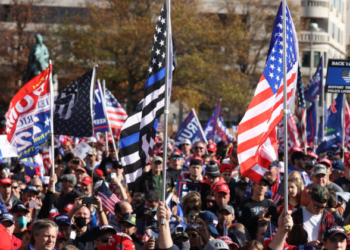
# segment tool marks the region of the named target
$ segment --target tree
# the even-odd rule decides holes
[[[1,29],[0,44],[0,65],[1,69],[0,74],[1,81],[0,82],[0,107],[6,109],[15,93],[21,88],[23,83],[22,80],[27,68],[27,62],[31,47],[35,44],[35,34],[40,32],[43,36],[47,34],[47,29],[46,25],[32,25],[41,19],[39,18],[45,15],[46,11],[45,7],[38,8],[34,8],[34,5],[40,3],[40,1],[34,0],[25,1],[17,0],[12,0],[9,5],[4,5],[2,6],[0,29]]]
[[[222,1],[217,6],[220,11],[210,12],[202,8],[201,1],[189,0],[172,1],[171,11],[173,35],[178,61],[178,66],[175,72],[172,93],[172,99],[185,103],[190,107],[214,108],[219,98],[223,98],[223,103],[233,107],[237,107],[242,113],[243,107],[247,106],[260,77],[261,72],[258,66],[266,60],[266,50],[269,43],[270,36],[268,31],[264,30],[262,34],[257,35],[258,30],[265,29],[266,23],[270,24],[271,6],[277,5],[271,0],[264,5],[257,0],[231,0]],[[120,100],[127,99],[127,112],[131,112],[133,102],[137,102],[143,97],[143,93],[156,19],[164,1],[112,0],[107,0],[103,6],[95,5],[88,5],[88,13],[68,19],[58,30],[61,43],[65,45],[65,50],[56,60],[59,67],[65,70],[80,68],[81,72],[95,63],[99,64],[98,77],[106,80],[107,86],[116,96]],[[238,12],[236,8],[244,6],[243,11]],[[277,12],[277,6],[273,13]]]

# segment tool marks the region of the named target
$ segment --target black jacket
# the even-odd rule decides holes
[[[152,173],[150,170],[149,172],[143,173],[143,175],[141,177],[140,183],[136,189],[135,191],[138,192],[146,193],[152,190],[156,190],[156,184],[152,177]],[[170,188],[171,189],[174,188],[174,182],[171,175],[167,174],[166,177],[166,188],[168,192]],[[161,176],[163,174],[162,172]]]

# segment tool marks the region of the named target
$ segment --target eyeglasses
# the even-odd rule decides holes
[[[173,157],[173,160],[178,160],[182,159],[182,157]]]
[[[210,203],[215,203],[215,200],[208,200],[205,202]]]
[[[198,217],[200,215],[198,214],[189,213],[189,215],[187,216],[192,217]]]
[[[193,233],[188,235],[190,236],[188,237],[192,238],[196,238],[199,234]]]
[[[19,187],[17,186],[12,186],[12,189],[17,189]]]
[[[195,147],[196,150],[200,150],[199,149],[201,150],[205,148],[203,147]]]
[[[108,243],[111,238],[112,237],[101,237],[101,238],[97,240],[100,241],[103,243]]]

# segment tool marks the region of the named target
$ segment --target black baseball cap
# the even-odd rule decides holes
[[[346,238],[347,240],[347,236],[346,231],[343,227],[336,225],[326,228],[326,232],[324,234],[324,240],[332,238],[334,235],[339,234],[343,235],[345,239]]]

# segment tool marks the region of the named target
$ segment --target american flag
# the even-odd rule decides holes
[[[298,124],[298,132],[300,144],[300,147],[304,149],[305,148],[307,144],[306,125],[306,105],[304,93],[304,89],[303,85],[301,72],[300,70],[300,66],[298,66],[298,72],[297,89],[295,101],[295,115],[297,118],[299,123]]]
[[[146,82],[144,98],[139,103],[134,114],[127,118],[122,128],[120,136],[120,142],[121,164],[125,167],[126,175],[126,180],[130,188],[142,174],[142,169],[149,160],[149,156],[153,149],[157,126],[157,118],[163,113],[165,104],[165,89],[166,65],[165,56],[166,58],[166,35],[170,40],[170,62],[172,62],[169,78],[169,88],[168,92],[170,96],[171,89],[172,71],[175,69],[176,63],[175,55],[173,55],[173,46],[171,32],[171,24],[169,25],[170,29],[166,31],[166,6],[164,5],[158,18],[155,33],[153,39],[153,44]]]
[[[300,143],[299,141],[297,128],[294,117],[291,112],[290,110],[289,112],[287,121],[288,139],[288,151],[293,147],[300,147]],[[279,150],[280,152],[284,150],[284,123],[283,119],[282,119],[278,126],[279,130]]]
[[[105,91],[105,95],[106,109],[109,123],[113,133],[119,137],[120,131],[128,115],[126,112],[117,100],[110,91],[106,88]]]
[[[100,187],[99,186],[98,194],[97,196],[101,199],[103,208],[107,210],[109,213],[114,215],[114,210],[115,204],[121,201],[117,196],[116,194],[115,194],[108,188],[106,183],[104,181]]]
[[[257,183],[260,180],[273,160],[277,159],[277,138],[276,127],[283,116],[283,85],[282,81],[283,77],[283,30],[282,2],[276,18],[266,65],[257,87],[255,94],[243,118],[238,127],[238,150],[237,150],[240,168],[242,175],[248,177]],[[286,43],[287,73],[286,77],[287,87],[287,108],[290,108],[293,100],[296,81],[297,80],[298,58],[298,44],[295,30],[288,7],[286,7]]]
[[[51,147],[47,147],[43,152],[42,161],[43,161],[43,165],[45,169],[45,173],[48,174],[52,165],[51,160]]]

